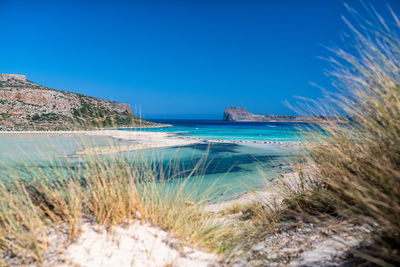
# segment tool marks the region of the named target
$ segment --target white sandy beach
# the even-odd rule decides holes
[[[138,221],[127,225],[114,227],[112,233],[107,232],[104,228],[99,231],[100,226],[89,223],[83,223],[81,230],[81,234],[77,240],[66,248],[62,255],[49,260],[44,264],[48,265],[67,266],[80,266],[84,267],[97,266],[184,266],[197,267],[204,266],[217,266],[219,258],[216,255],[207,253],[202,250],[183,245],[180,241],[172,237],[166,232],[157,227]]]
[[[62,131],[0,131],[0,135],[4,135],[8,134],[13,135],[22,135],[26,134],[47,136],[66,135],[104,136],[127,141],[129,141],[116,145],[93,147],[89,147],[83,150],[76,152],[74,156],[79,157],[96,154],[109,154],[155,148],[168,147],[177,147],[191,145],[202,142],[215,143],[239,143],[248,144],[267,145],[292,146],[301,145],[297,142],[253,141],[241,141],[217,139],[204,139],[196,137],[179,137],[172,133],[163,132],[159,132],[124,130],[113,130],[96,130]]]
[[[96,136],[106,136],[114,138],[133,142],[119,146],[99,147],[87,149],[83,151],[78,152],[77,155],[98,154],[107,154],[111,153],[131,151],[147,149],[164,147],[183,146],[191,145],[199,142],[199,140],[179,138],[176,137],[171,134],[162,132],[129,131],[119,130],[106,130],[102,131],[96,131],[84,133],[87,135]]]
[[[172,134],[161,132],[133,131],[123,130],[95,130],[91,131],[1,131],[0,134],[16,134],[20,135],[29,134],[46,136],[65,135],[75,135],[98,136],[102,136],[129,141],[117,146],[114,145],[88,148],[84,150],[75,152],[77,156],[83,156],[91,154],[108,154],[154,148],[180,146],[185,146],[201,142],[199,140],[184,138],[178,138]]]

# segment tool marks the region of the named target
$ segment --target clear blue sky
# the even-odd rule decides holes
[[[328,54],[323,45],[339,42],[341,33],[347,28],[339,17],[347,13],[341,0],[306,0],[222,1],[216,0],[144,1],[84,1],[0,0],[0,73],[18,73],[28,75],[31,81],[50,87],[128,103],[148,118],[221,118],[225,106],[240,106],[258,114],[293,114],[282,102],[299,95],[314,98],[321,96],[320,90],[308,84],[313,81],[326,87],[329,83],[322,73],[328,64],[316,57]],[[386,12],[385,0],[369,0],[379,11]],[[396,12],[400,13],[400,0],[386,0]],[[345,1],[360,10],[360,1]]]

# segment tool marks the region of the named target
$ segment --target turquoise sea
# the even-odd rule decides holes
[[[315,127],[306,123],[263,122],[233,122],[218,120],[177,120],[155,119],[151,121],[160,123],[173,125],[173,127],[151,128],[141,129],[145,131],[152,131],[169,132],[188,137],[193,137],[216,140],[217,139],[232,140],[255,141],[266,141],[289,142],[294,142],[301,141],[300,131]]]
[[[151,149],[140,151],[124,152],[125,157],[150,161],[159,168],[161,177],[165,180],[172,179],[168,182],[168,186],[174,186],[175,182],[188,175],[193,168],[199,168],[192,176],[191,183],[201,180],[200,191],[212,189],[219,200],[229,199],[247,191],[261,189],[272,179],[279,177],[279,173],[289,171],[287,164],[293,155],[297,154],[300,146],[292,146],[268,144],[238,143],[213,143],[203,142],[199,144],[182,147],[171,147]],[[84,147],[93,146],[117,145],[129,142],[105,137],[99,137],[68,135],[10,134],[0,134],[0,176],[26,169],[39,169],[44,172],[48,169],[60,168],[65,169],[63,164],[78,165],[88,159],[82,158],[70,158],[74,153]],[[164,131],[173,133],[180,137],[194,137],[204,139],[220,139],[233,140],[294,142],[299,141],[300,131],[309,127],[308,125],[281,123],[228,123],[220,121],[178,120],[156,120],[163,123],[173,124],[173,127],[145,129],[140,129],[146,131]],[[168,177],[173,173],[179,173],[178,177]],[[64,162],[61,164],[53,164],[49,162]]]
[[[152,121],[165,124],[174,125],[170,127],[139,129],[144,131],[167,132],[183,138],[197,138],[205,140],[222,140],[235,141],[234,143],[218,143],[200,144],[178,148],[155,149],[152,153],[156,151],[163,153],[165,159],[169,159],[174,154],[177,160],[185,162],[184,166],[192,167],[207,151],[207,169],[201,177],[205,188],[213,186],[221,186],[221,199],[229,199],[247,191],[262,189],[270,180],[280,177],[279,173],[291,171],[287,164],[299,152],[300,146],[289,146],[285,144],[292,144],[302,141],[302,135],[305,131],[316,128],[310,124],[302,123],[260,122],[229,122],[218,120],[165,120],[157,119]],[[282,143],[285,145],[265,144],[263,142],[271,142]],[[138,130],[136,129],[123,129],[127,130]],[[236,141],[246,141],[242,143]]]

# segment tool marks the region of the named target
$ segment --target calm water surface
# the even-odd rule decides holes
[[[190,182],[195,183],[201,179],[199,191],[213,190],[218,199],[230,199],[244,192],[256,189],[261,189],[269,180],[278,177],[277,172],[287,171],[286,164],[299,148],[295,146],[291,147],[274,145],[225,143],[202,143],[183,147],[172,147],[152,149],[140,151],[124,152],[125,156],[131,159],[140,159],[152,162],[160,168],[163,179],[179,173],[178,177],[184,177],[188,175],[190,170],[198,166],[198,170],[193,175]],[[0,167],[0,176],[6,175],[13,170],[28,168],[54,169],[58,166],[49,166],[49,162],[54,160],[73,165],[78,165],[88,159],[76,158],[67,158],[84,147],[91,146],[117,145],[122,142],[126,143],[129,141],[122,141],[106,137],[67,135],[44,136],[36,134],[2,134],[0,138],[0,159],[2,163]],[[174,124],[174,127],[150,129],[144,129],[148,131],[163,131],[175,133],[179,135],[209,139],[276,141],[294,142],[299,140],[299,127],[309,127],[308,125],[279,123],[229,123],[218,121],[195,121],[183,120],[175,121],[157,120],[163,123]],[[174,186],[175,182],[181,180],[176,178],[169,181],[168,186]],[[63,168],[62,163],[58,168]]]
[[[140,129],[144,131],[169,132],[188,137],[197,137],[207,139],[243,140],[248,141],[271,141],[292,142],[301,141],[301,130],[313,129],[316,127],[306,123],[294,123],[272,122],[230,122],[219,120],[167,120],[155,119],[151,121],[174,125],[172,127]]]

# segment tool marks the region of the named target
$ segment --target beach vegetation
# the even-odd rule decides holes
[[[87,222],[97,225],[99,229],[106,229],[111,233],[114,226],[123,225],[138,221],[145,222],[167,231],[185,245],[196,245],[210,252],[228,255],[237,245],[242,234],[234,230],[234,224],[219,220],[217,215],[204,211],[204,207],[212,197],[212,191],[199,192],[200,181],[188,183],[192,176],[199,175],[201,162],[192,169],[183,171],[178,169],[179,163],[175,163],[176,169],[171,168],[166,175],[158,165],[139,156],[133,159],[118,152],[111,156],[107,155],[88,154],[84,160],[78,162],[65,159],[50,159],[37,165],[28,164],[17,167],[5,164],[1,165],[3,175],[0,179],[0,245],[1,265],[20,264],[44,264],[46,259],[55,248],[55,239],[64,240],[64,246],[79,238],[82,223]]]
[[[54,239],[59,239],[66,245],[79,238],[82,224],[88,222],[112,233],[113,227],[138,221],[149,223],[166,231],[186,245],[196,245],[208,251],[232,257],[226,262],[233,263],[240,253],[248,251],[258,242],[264,240],[272,233],[280,232],[306,224],[323,224],[326,230],[330,224],[356,225],[364,240],[357,250],[351,248],[352,253],[366,262],[384,266],[395,266],[400,264],[400,40],[400,20],[393,12],[390,22],[386,21],[372,9],[367,11],[372,17],[367,19],[348,7],[350,14],[358,22],[354,23],[344,19],[350,30],[348,35],[350,46],[346,48],[332,48],[332,70],[328,73],[332,78],[335,89],[323,101],[301,106],[302,112],[317,116],[325,115],[340,116],[340,120],[327,120],[323,118],[302,135],[301,154],[293,157],[291,164],[297,171],[292,176],[273,180],[273,190],[280,195],[268,201],[261,198],[254,201],[232,205],[217,213],[207,211],[206,207],[213,198],[214,189],[200,190],[202,180],[196,180],[208,167],[202,159],[191,169],[181,169],[179,162],[170,162],[171,169],[167,170],[144,157],[129,158],[116,146],[112,156],[87,152],[79,161],[62,158],[52,158],[38,164],[11,165],[0,162],[0,265],[45,264],[46,257],[54,252]],[[127,111],[116,121],[103,111],[99,111],[81,99],[83,107],[73,113],[79,124],[87,123],[88,128],[130,124],[133,117]],[[40,116],[36,113],[30,120],[51,119],[53,115],[49,113]],[[95,116],[99,118],[86,123],[85,118]]]
[[[318,123],[322,131],[309,131],[304,136],[305,149],[303,156],[306,163],[298,165],[298,187],[288,183],[284,212],[299,220],[321,221],[327,217],[341,218],[342,221],[350,221],[364,229],[366,243],[353,253],[366,261],[383,266],[391,266],[400,264],[400,80],[400,19],[390,10],[392,18],[387,21],[372,8],[367,11],[372,16],[365,18],[348,6],[347,7],[356,24],[344,18],[350,30],[348,48],[332,48],[332,57],[328,59],[333,69],[328,73],[332,78],[335,90],[323,101],[301,106],[301,111],[315,114],[328,113],[333,115],[346,114],[349,118],[347,122]]]

